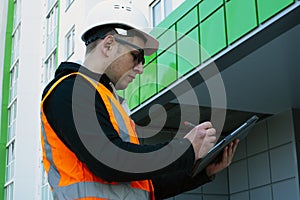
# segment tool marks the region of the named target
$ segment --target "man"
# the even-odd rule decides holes
[[[105,1],[99,4],[91,11],[87,21],[87,27],[82,35],[82,39],[86,45],[86,53],[83,65],[67,62],[61,63],[56,72],[55,77],[44,90],[41,109],[43,160],[45,169],[48,174],[48,178],[55,199],[124,199],[128,200],[139,199],[161,199],[170,197],[192,189],[211,181],[216,174],[230,164],[236,148],[238,141],[225,148],[221,162],[211,164],[202,172],[191,178],[191,173],[195,161],[204,157],[216,142],[216,131],[210,122],[205,122],[195,127],[181,139],[174,139],[171,143],[152,145],[146,145],[140,144],[135,130],[134,124],[122,106],[122,102],[115,91],[125,89],[136,76],[143,73],[144,54],[150,55],[158,49],[158,41],[138,27],[146,27],[146,21],[141,12],[120,0],[118,1]]]

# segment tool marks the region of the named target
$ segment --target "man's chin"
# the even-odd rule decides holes
[[[116,84],[115,86],[116,90],[123,90],[127,88],[129,83],[125,84],[125,83],[121,84]]]

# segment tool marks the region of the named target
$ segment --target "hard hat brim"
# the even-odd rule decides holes
[[[151,55],[157,51],[159,47],[159,43],[157,39],[156,39],[152,36],[151,35],[146,33],[147,32],[141,31],[136,29],[136,31],[143,35],[146,39],[144,50],[144,52],[146,56],[150,56]]]

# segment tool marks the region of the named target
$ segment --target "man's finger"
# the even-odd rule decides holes
[[[198,125],[199,128],[208,129],[209,129],[213,127],[211,122],[207,121],[208,122],[204,122]]]
[[[213,128],[208,129],[206,130],[206,134],[209,136],[214,136],[216,134],[216,130]]]

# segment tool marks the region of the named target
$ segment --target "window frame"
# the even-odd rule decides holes
[[[15,139],[13,139],[7,143],[6,148],[6,170],[5,179],[5,183],[4,187],[5,187],[10,184],[10,183],[14,181],[14,171],[15,167],[14,166],[16,158],[15,153]]]
[[[14,101],[14,100],[17,96],[18,81],[19,65],[19,61],[17,60],[12,66],[10,70],[10,78],[9,95],[9,101],[10,103]]]
[[[11,181],[10,182],[4,185],[4,199],[7,200],[14,200],[14,183],[15,182]],[[9,190],[9,197],[7,194]]]
[[[154,0],[149,4],[150,14],[150,18],[151,24],[154,28],[156,26],[162,21],[174,10],[186,0],[177,0],[177,3],[176,0],[158,0]],[[158,5],[160,2],[160,10],[159,8],[161,19],[156,23],[155,24],[154,15],[154,7]],[[166,8],[166,1],[172,2],[171,3],[171,8],[167,9]]]
[[[56,56],[57,54],[55,49],[50,55],[49,53],[49,55],[44,62],[43,67],[42,79],[41,79],[43,84],[45,85],[51,81],[54,75],[56,68],[56,62],[57,58]]]
[[[75,0],[67,0],[65,1],[66,5],[65,12],[67,12],[67,11],[71,6]]]
[[[65,57],[67,61],[75,52],[75,25],[72,26],[72,27],[65,36]]]
[[[46,55],[48,55],[55,49],[57,45],[58,23],[58,4],[56,3],[48,12],[46,15]]]
[[[21,20],[21,0],[14,0],[14,16],[13,27],[14,31],[19,24],[20,24]]]
[[[17,102],[16,98],[9,104],[8,111],[9,118],[8,125],[8,133],[7,144],[9,144],[15,138],[16,134],[16,129],[17,113]]]

